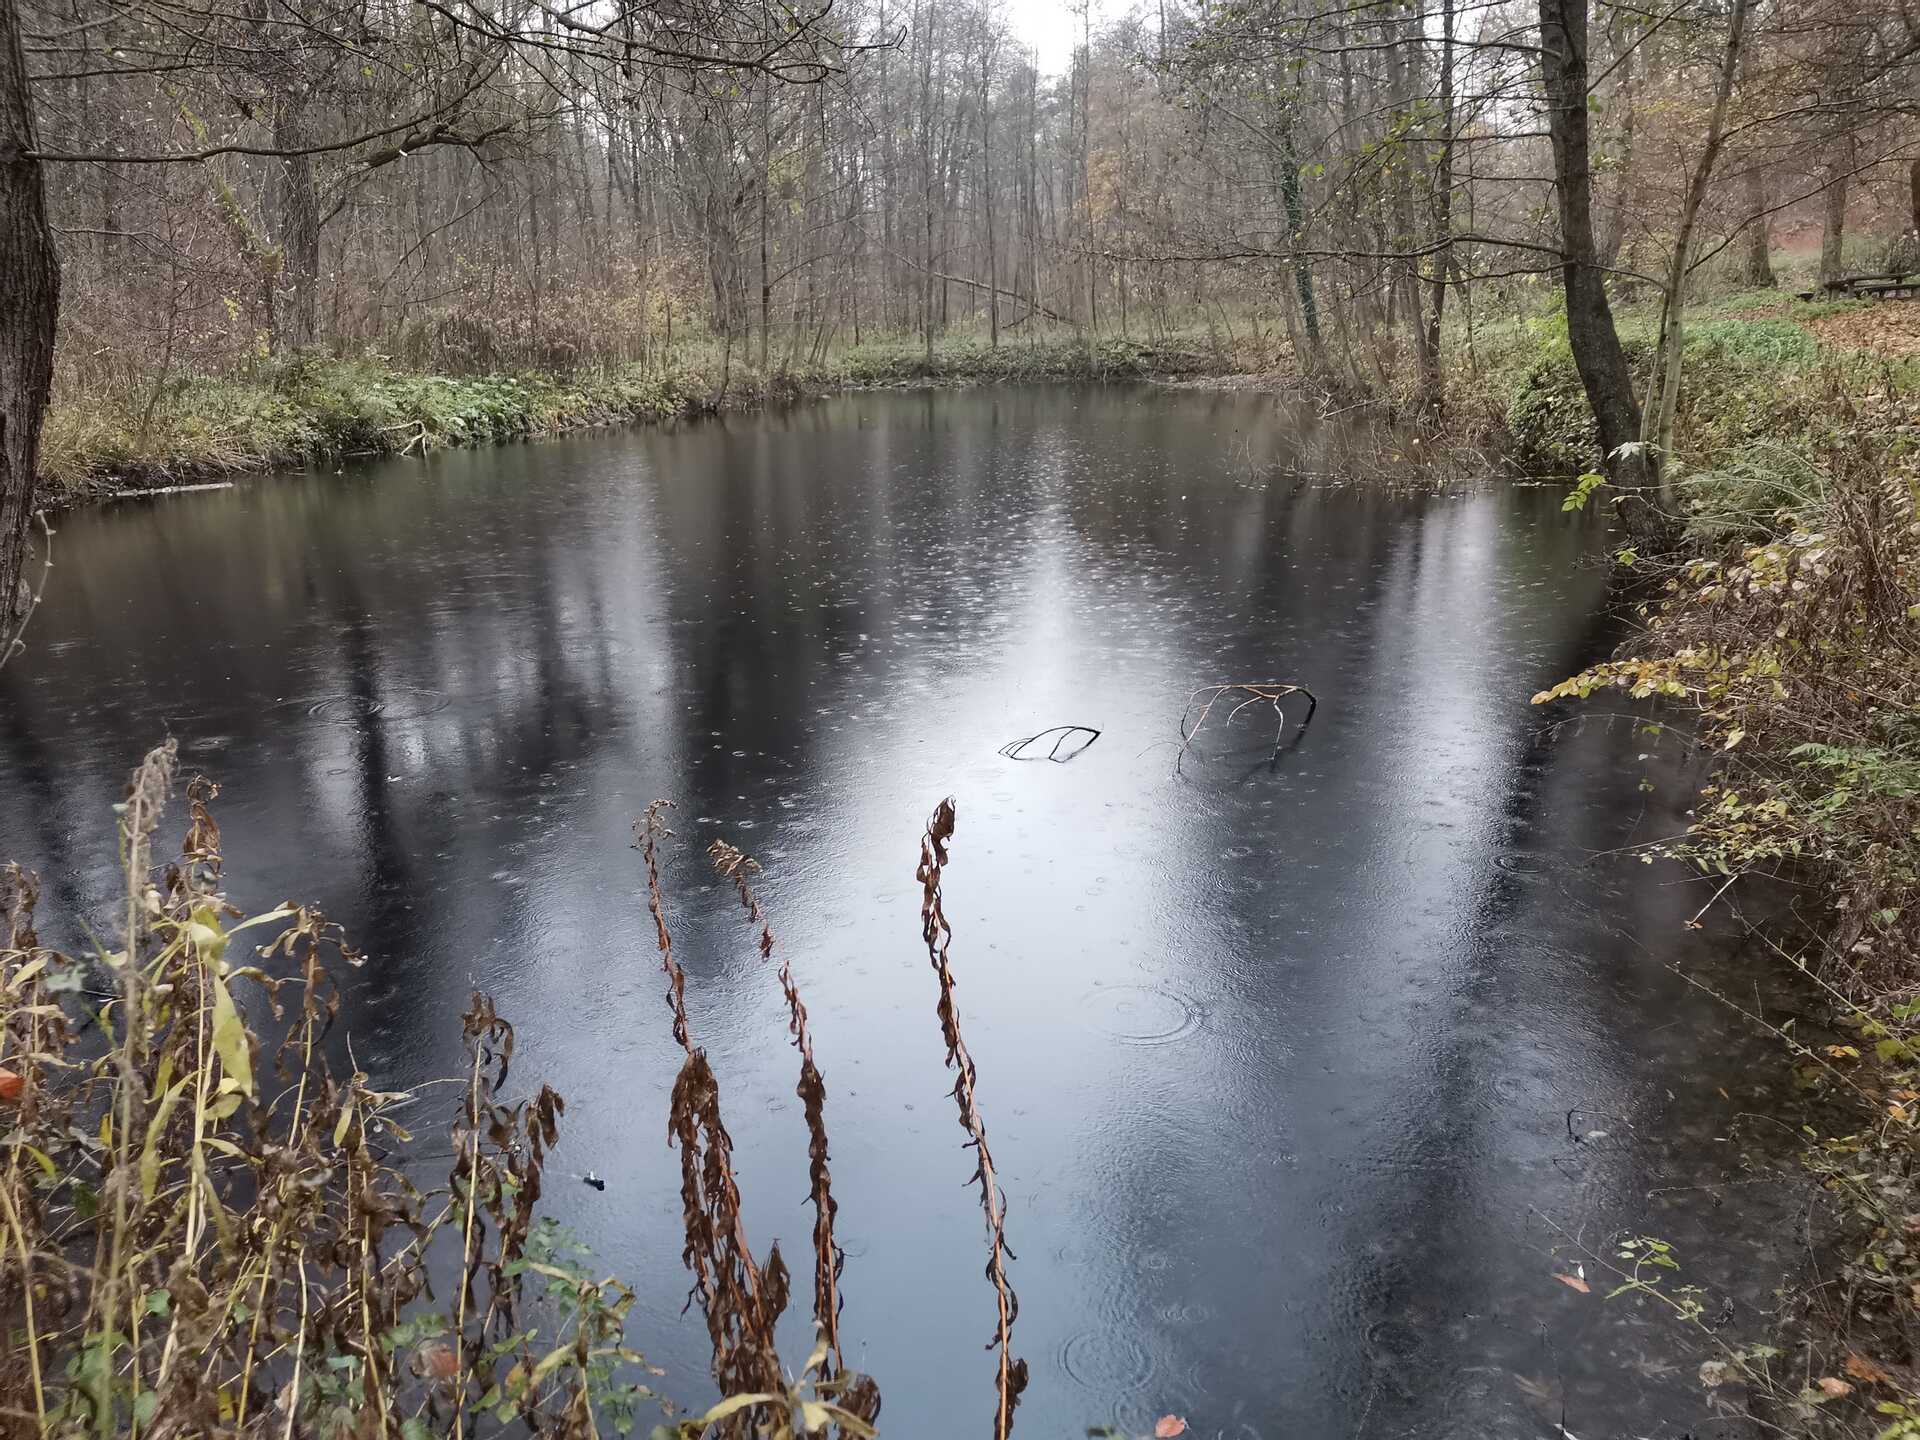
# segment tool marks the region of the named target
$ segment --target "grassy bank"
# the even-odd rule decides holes
[[[249,472],[451,446],[489,444],[610,424],[663,422],[729,409],[784,404],[836,389],[897,385],[1112,379],[1237,372],[1274,363],[1259,345],[1196,333],[1153,342],[1063,336],[991,346],[981,339],[955,338],[936,344],[931,358],[917,341],[880,341],[838,352],[819,364],[782,368],[767,378],[710,345],[690,348],[665,366],[555,375],[426,376],[398,372],[381,359],[264,361],[243,373],[225,376],[187,376],[115,393],[56,393],[43,438],[41,468],[47,502],[60,507],[114,494]]]

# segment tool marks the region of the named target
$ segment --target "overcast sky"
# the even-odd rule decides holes
[[[1006,0],[1004,14],[1019,44],[1038,49],[1040,69],[1045,72],[1062,72],[1068,68],[1079,36],[1078,18],[1067,0]],[[1109,7],[1095,0],[1092,19],[1097,27]]]

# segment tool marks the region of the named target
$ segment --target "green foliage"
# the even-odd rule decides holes
[[[1818,503],[1824,490],[1820,471],[1808,457],[1787,444],[1759,440],[1739,450],[1713,469],[1689,470],[1675,461],[1675,481],[1686,515],[1685,540],[1703,549],[1739,539],[1759,540],[1777,532],[1797,512],[1803,512]]]
[[[60,398],[50,413],[43,443],[42,476],[72,497],[96,488],[141,487],[347,458],[494,443],[592,425],[626,421],[662,421],[702,412],[716,404],[716,382],[702,372],[651,372],[633,369],[568,377],[491,375],[459,379],[398,373],[376,358],[346,361],[306,357],[262,363],[243,376],[183,378],[151,396]]]
[[[1563,512],[1578,511],[1584,509],[1589,499],[1596,490],[1606,485],[1607,481],[1605,475],[1595,472],[1588,472],[1579,476],[1576,486],[1563,500],[1562,507]]]
[[[720,349],[696,347],[673,369],[626,366],[562,376],[539,374],[451,377],[403,373],[379,356],[345,360],[316,356],[262,361],[234,376],[182,376],[140,393],[57,395],[42,440],[42,476],[58,498],[80,499],[95,491],[145,488],[243,472],[506,441],[610,423],[658,423],[732,407],[792,402],[821,389],[918,383],[983,383],[1136,378],[1158,374],[1254,369],[1278,364],[1278,356],[1260,344],[1216,345],[1199,335],[1176,335],[1160,342],[1069,337],[1036,343],[1008,341],[995,349],[976,336],[937,343],[930,365],[923,342],[899,339],[868,342],[818,365],[762,377]]]
[[[1812,365],[1819,357],[1819,347],[1813,335],[1801,325],[1780,316],[1690,323],[1686,334],[1687,364],[1723,365],[1746,369],[1777,369]]]
[[[1506,421],[1517,463],[1530,473],[1575,474],[1588,469],[1600,459],[1598,431],[1570,354],[1560,355],[1550,336],[1546,342],[1548,353],[1522,375],[1507,404]]]

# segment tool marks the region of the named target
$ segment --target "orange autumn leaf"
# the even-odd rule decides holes
[[[1836,1377],[1829,1376],[1820,1378],[1817,1382],[1818,1388],[1827,1396],[1831,1398],[1841,1398],[1851,1393],[1854,1387],[1847,1382]]]
[[[1890,1380],[1890,1375],[1873,1361],[1858,1354],[1849,1352],[1843,1367],[1848,1375],[1866,1383],[1881,1383]]]
[[[0,1100],[15,1101],[19,1099],[24,1089],[24,1080],[21,1075],[7,1068],[0,1067]]]
[[[1167,1415],[1160,1418],[1156,1423],[1154,1433],[1158,1440],[1170,1440],[1183,1434],[1187,1428],[1187,1422],[1183,1417]]]
[[[434,1344],[422,1348],[420,1355],[422,1370],[433,1379],[449,1380],[458,1376],[461,1362],[455,1352],[447,1344]]]
[[[1584,1294],[1590,1293],[1590,1286],[1585,1280],[1577,1276],[1557,1272],[1554,1277],[1561,1283],[1578,1292]]]

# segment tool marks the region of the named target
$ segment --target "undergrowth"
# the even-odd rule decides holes
[[[179,1436],[410,1440],[518,1431],[569,1440],[630,1431],[652,1415],[654,1440],[868,1438],[881,1405],[877,1383],[845,1365],[840,1331],[844,1256],[836,1240],[823,1082],[804,1005],[753,889],[754,862],[722,843],[709,856],[737,893],[790,1013],[815,1210],[811,1296],[817,1345],[798,1367],[785,1364],[773,1340],[791,1288],[778,1245],[757,1256],[748,1236],[715,1074],[694,1038],[687,978],[674,956],[658,855],[669,835],[658,803],[638,825],[672,1028],[686,1058],[665,1105],[669,1142],[678,1149],[690,1299],[706,1322],[721,1401],[699,1416],[677,1416],[627,1332],[633,1293],[597,1268],[541,1210],[545,1166],[560,1138],[567,1105],[550,1087],[512,1087],[515,1030],[479,992],[459,1018],[467,1055],[451,1114],[435,1119],[424,1093],[382,1091],[373,1076],[329,1061],[339,973],[360,963],[343,932],[316,910],[291,903],[247,917],[226,900],[213,785],[197,777],[187,785],[185,840],[168,860],[154,840],[177,783],[172,741],[145,757],[118,810],[123,882],[116,935],[92,955],[70,956],[43,946],[36,931],[37,883],[16,865],[0,869],[0,1328],[0,1436]],[[982,1179],[997,1314],[996,1432],[1005,1439],[1026,1367],[1012,1356],[1003,1207],[974,1099],[975,1072],[959,1034],[938,884],[954,813],[948,801],[931,820],[921,870],[943,1034]],[[452,1146],[443,1181],[429,1182],[426,1134],[444,1125]]]
[[[1716,437],[1697,465],[1678,467],[1685,525],[1679,554],[1654,571],[1658,594],[1640,607],[1641,629],[1620,653],[1534,697],[1538,703],[1620,690],[1682,706],[1696,717],[1698,741],[1717,759],[1683,836],[1646,849],[1694,868],[1721,898],[1738,901],[1741,881],[1801,899],[1794,943],[1770,927],[1759,938],[1820,997],[1831,1044],[1779,1029],[1803,1087],[1830,1093],[1853,1119],[1837,1134],[1808,1133],[1807,1162],[1843,1223],[1840,1271],[1797,1298],[1817,1358],[1787,1410],[1796,1427],[1914,1440],[1920,1437],[1920,970],[1920,452],[1920,396],[1909,375],[1885,364],[1824,362],[1755,382],[1755,405],[1702,419],[1693,435]],[[1763,375],[1773,342],[1762,339],[1748,350]]]
[[[615,423],[657,423],[730,409],[782,404],[835,389],[899,385],[1122,379],[1252,370],[1278,362],[1270,344],[1197,332],[1155,342],[1065,335],[991,346],[983,339],[957,336],[937,343],[930,361],[922,342],[879,339],[762,377],[736,353],[708,344],[684,346],[670,369],[630,366],[573,373],[454,377],[405,373],[383,358],[264,360],[222,376],[185,375],[124,388],[57,388],[40,447],[43,488],[50,504],[71,504],[97,495],[345,459],[496,443]]]

